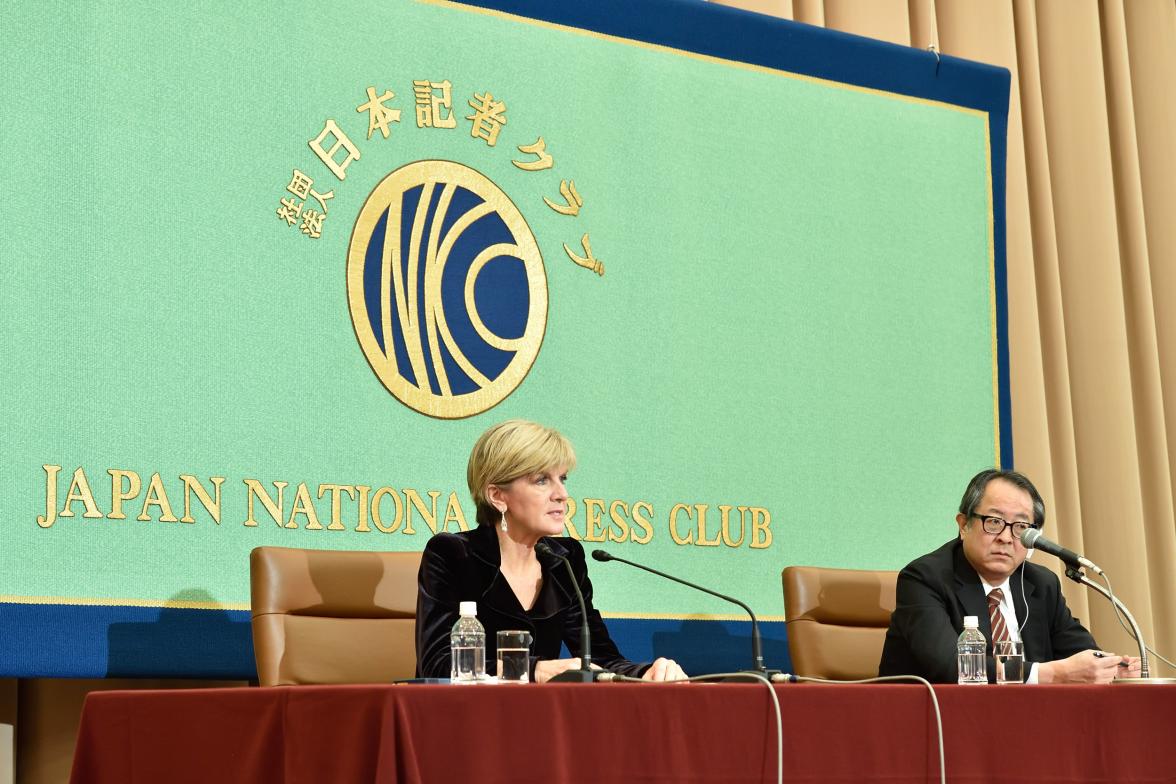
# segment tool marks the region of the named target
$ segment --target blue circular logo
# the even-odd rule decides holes
[[[428,160],[409,164],[388,174],[368,197],[357,218],[348,250],[347,285],[350,313],[359,344],[377,377],[397,399],[420,413],[441,418],[463,418],[488,410],[510,394],[528,373],[540,349],[546,326],[548,293],[544,265],[535,239],[519,210],[491,180],[467,166],[450,161]]]

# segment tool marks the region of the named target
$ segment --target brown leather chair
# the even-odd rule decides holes
[[[252,630],[259,684],[268,685],[387,682],[415,676],[415,622],[418,570],[422,553],[314,550],[258,546],[250,555]]]
[[[787,636],[794,672],[798,675],[839,680],[851,680],[876,677],[886,632],[895,603],[897,572],[792,566],[784,569],[782,575],[785,603]]]

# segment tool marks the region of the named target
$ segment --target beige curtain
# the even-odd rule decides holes
[[[1169,658],[1176,658],[1176,521],[1173,489],[1176,485],[1176,1],[1167,0],[722,0],[723,4],[919,48],[935,45],[942,53],[1003,66],[1012,72],[1008,141],[1007,222],[1012,411],[1016,467],[1035,480],[1048,506],[1047,534],[1099,563],[1113,580],[1114,591],[1134,613],[1150,645]],[[1122,653],[1134,648],[1104,600],[1063,579],[1067,600],[1105,648]],[[1152,674],[1176,675],[1157,659]]]

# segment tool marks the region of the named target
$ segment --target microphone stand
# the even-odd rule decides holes
[[[762,653],[762,644],[756,616],[748,605],[739,600],[663,572],[611,554],[601,550],[594,550],[592,556],[595,560],[602,561],[615,560],[643,570],[664,578],[687,586],[735,604],[744,609],[750,615],[753,661],[753,668],[747,672],[771,679],[775,676],[784,675],[780,670],[768,670],[765,666]],[[741,678],[737,676],[726,680],[758,680],[758,678]]]
[[[565,567],[576,596],[581,613],[580,668],[566,670],[552,677],[548,682],[557,683],[594,683],[602,670],[592,670],[590,666],[591,662],[591,653],[590,630],[586,609],[586,604],[569,559],[554,552],[546,543],[540,542],[535,547],[536,551],[559,559]]]
[[[1141,669],[1139,678],[1115,678],[1114,683],[1146,683],[1150,684],[1169,683],[1176,683],[1176,678],[1163,677],[1159,678],[1151,678],[1149,670],[1149,662],[1148,653],[1141,630],[1133,616],[1123,603],[1104,587],[1090,580],[1083,572],[1076,568],[1068,565],[1065,573],[1068,578],[1095,590],[1109,600],[1128,620],[1139,649]]]

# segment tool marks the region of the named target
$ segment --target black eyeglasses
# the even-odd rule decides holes
[[[1015,538],[1020,539],[1025,532],[1030,529],[1040,528],[1041,526],[1025,522],[1009,522],[1000,517],[994,516],[972,515],[981,521],[982,527],[985,532],[991,535],[1000,535],[1006,528],[1010,528]]]

